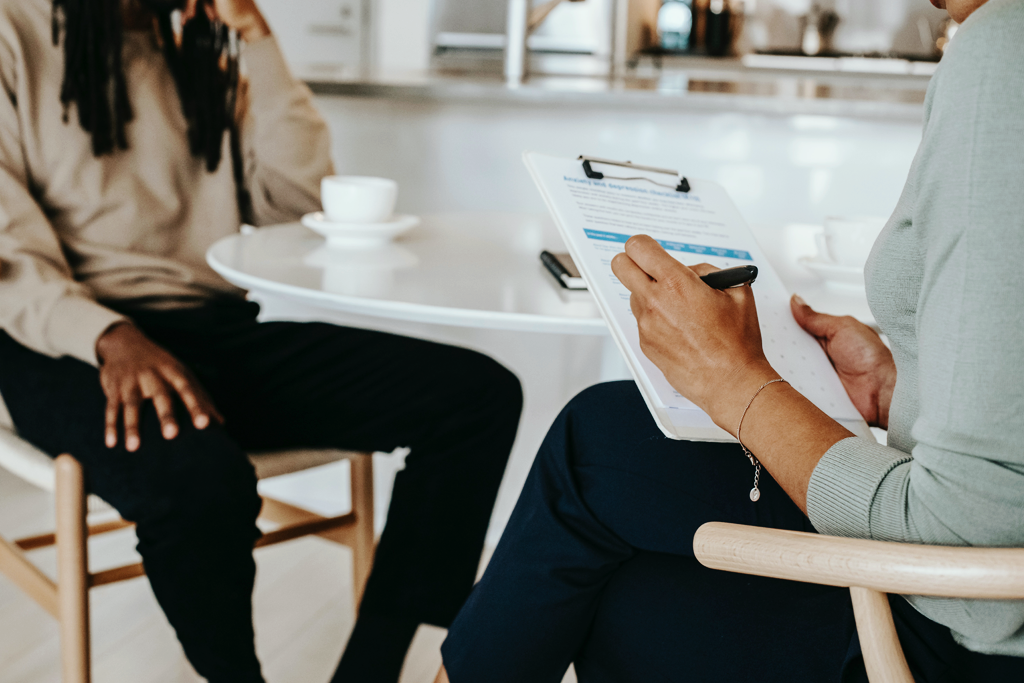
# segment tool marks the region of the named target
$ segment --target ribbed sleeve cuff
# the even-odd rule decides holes
[[[297,84],[288,67],[275,36],[271,34],[253,43],[244,45],[242,52],[248,83],[248,94],[253,102],[267,103],[276,100],[288,101],[292,90]]]
[[[71,356],[95,366],[99,365],[96,353],[96,344],[100,336],[112,325],[128,319],[90,299],[76,296],[67,296],[56,303],[51,312],[47,332],[49,344],[58,354]]]
[[[847,537],[871,538],[870,511],[877,491],[883,480],[895,467],[912,459],[910,455],[865,438],[851,437],[840,441],[827,451],[812,473],[807,496],[807,513],[814,527],[823,534]]]

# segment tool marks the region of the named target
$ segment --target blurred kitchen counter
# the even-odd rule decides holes
[[[925,75],[874,74],[747,67],[741,60],[692,57],[666,59],[663,68],[655,68],[649,59],[623,76],[606,76],[607,67],[594,59],[578,55],[538,55],[534,73],[522,86],[511,87],[502,80],[499,60],[456,55],[445,59],[432,72],[362,72],[330,64],[296,66],[295,70],[317,95],[382,98],[440,102],[481,102],[511,105],[554,105],[675,110],[694,112],[740,112],[757,114],[837,116],[890,121],[919,122],[929,77]]]

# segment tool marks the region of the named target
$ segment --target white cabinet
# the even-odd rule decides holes
[[[364,28],[366,17],[366,0],[258,0],[258,4],[278,39],[287,60],[295,68],[326,66],[360,67],[365,63],[367,32]]]

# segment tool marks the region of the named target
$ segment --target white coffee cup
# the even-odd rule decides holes
[[[827,217],[824,222],[824,230],[818,237],[818,245],[821,257],[827,258],[840,265],[855,267],[864,267],[874,243],[886,222],[886,218],[866,217]]]
[[[392,216],[396,203],[398,186],[394,180],[383,178],[364,176],[327,176],[321,180],[321,201],[325,216],[329,221],[347,223],[375,223],[387,221]]]

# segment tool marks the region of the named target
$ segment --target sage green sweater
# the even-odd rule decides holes
[[[930,85],[926,100],[923,138],[898,205],[875,246],[865,271],[871,310],[891,342],[898,374],[890,414],[887,447],[858,437],[841,441],[826,453],[813,473],[808,494],[808,515],[819,532],[834,535],[943,545],[1024,547],[1024,0],[991,0],[968,18],[952,41]],[[957,640],[974,651],[1024,656],[1024,601],[972,601],[909,596],[908,600],[927,617],[950,627]]]

